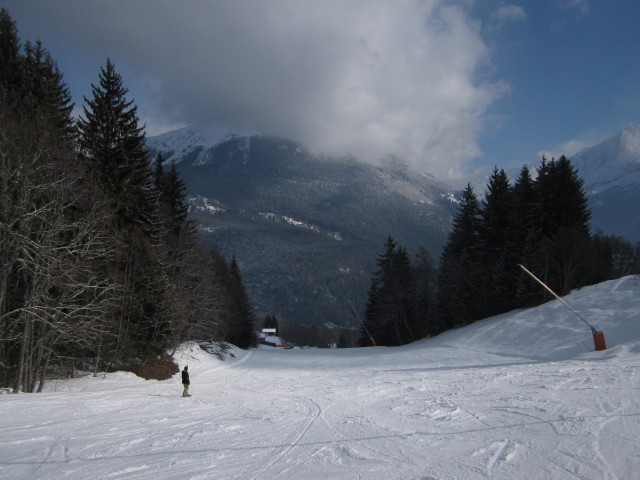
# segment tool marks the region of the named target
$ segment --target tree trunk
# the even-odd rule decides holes
[[[25,318],[19,359],[17,367],[16,375],[14,384],[13,388],[15,393],[19,393],[21,391],[23,383],[23,378],[27,356],[28,343],[30,342],[30,335],[31,325],[29,320]]]

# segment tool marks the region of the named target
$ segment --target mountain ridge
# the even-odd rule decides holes
[[[619,133],[591,147],[585,148],[570,158],[584,182],[584,187],[588,194],[590,207],[592,211],[592,226],[595,232],[599,230],[608,235],[617,235],[635,243],[640,240],[640,125],[631,122]]]
[[[414,172],[401,162],[390,158],[385,165],[375,166],[359,162],[352,157],[338,158],[314,155],[297,143],[277,137],[224,135],[221,142],[211,147],[197,145],[181,150],[164,140],[150,142],[151,149],[162,153],[167,160],[175,160],[192,200],[191,213],[207,245],[215,246],[226,256],[235,255],[239,261],[248,290],[258,312],[273,314],[309,324],[334,323],[345,326],[358,326],[376,257],[382,250],[385,239],[390,235],[413,255],[422,247],[436,257],[446,240],[455,206],[453,189],[429,175]]]
[[[640,183],[640,125],[631,122],[619,133],[595,145],[581,150],[571,157],[573,163],[579,169],[587,187],[590,191],[596,193],[609,187]]]

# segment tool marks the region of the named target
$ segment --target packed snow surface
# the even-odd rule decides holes
[[[181,367],[189,364],[192,398],[182,398],[179,374],[167,381],[144,381],[131,374],[119,373],[50,382],[45,394],[0,395],[0,479],[297,479],[523,479],[640,479],[640,279],[627,277],[577,291],[565,298],[574,309],[605,334],[609,349],[594,353],[590,329],[558,301],[496,317],[401,348],[369,348],[333,350],[260,348],[246,352],[234,349],[235,358],[223,362],[192,344],[183,345],[175,356]]]

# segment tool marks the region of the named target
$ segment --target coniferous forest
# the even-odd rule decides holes
[[[464,191],[437,269],[426,251],[419,252],[413,266],[406,251],[390,237],[377,261],[378,270],[373,274],[359,340],[360,345],[401,345],[482,319],[520,308],[541,304],[553,298],[518,266],[524,265],[559,295],[565,295],[574,289],[627,275],[640,273],[640,244],[634,245],[623,239],[589,231],[590,212],[582,181],[568,158],[562,156],[559,160],[543,158],[537,168],[535,180],[525,165],[512,185],[504,171],[495,168],[489,180],[484,200],[480,202],[470,184]]]
[[[167,165],[159,158],[152,159],[146,148],[144,126],[139,124],[137,109],[113,63],[108,58],[98,74],[90,98],[84,98],[83,113],[76,122],[71,115],[73,106],[69,91],[54,60],[40,42],[22,44],[8,11],[1,9],[0,17],[0,383],[17,391],[40,391],[48,374],[65,372],[77,367],[97,369],[130,368],[160,356],[184,340],[227,340],[244,349],[253,345],[253,313],[236,260],[228,262],[214,250],[206,250],[199,242],[193,223],[189,220],[185,186],[173,164]]]
[[[109,58],[97,73],[90,97],[84,98],[80,117],[74,119],[72,98],[57,64],[41,42],[22,42],[8,11],[0,10],[0,384],[24,392],[41,391],[48,375],[65,375],[76,367],[96,371],[131,369],[162,357],[183,341],[225,341],[244,349],[253,346],[255,317],[236,258],[226,259],[214,249],[204,248],[188,215],[186,186],[173,163],[151,155],[145,144],[145,126],[140,124],[136,106],[114,64]],[[587,198],[581,180],[568,158],[540,162],[534,177],[525,166],[512,185],[503,170],[494,169],[483,201],[479,201],[470,185],[464,192],[447,243],[437,263],[424,248],[414,258],[390,236],[385,243],[372,278],[361,328],[360,345],[402,345],[489,316],[543,302],[549,297],[517,267],[525,264],[561,296],[575,288],[640,271],[640,248],[620,239],[590,232]]]

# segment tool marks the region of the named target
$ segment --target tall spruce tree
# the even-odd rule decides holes
[[[486,195],[481,207],[481,226],[479,232],[479,247],[482,257],[482,268],[480,273],[483,280],[476,287],[481,290],[484,301],[483,316],[492,316],[509,310],[512,306],[512,292],[511,287],[517,266],[513,262],[508,243],[508,234],[512,218],[512,193],[508,178],[504,170],[499,170],[495,167],[488,184]]]
[[[19,97],[19,91],[18,87],[22,82],[22,58],[20,54],[20,41],[16,25],[5,7],[0,10],[0,95],[0,99],[3,103],[14,105]]]
[[[115,230],[120,233],[123,246],[118,263],[119,276],[123,284],[124,296],[122,318],[117,334],[122,347],[133,346],[139,355],[146,356],[161,352],[168,345],[172,327],[165,308],[165,296],[167,285],[162,264],[165,249],[158,203],[158,193],[152,183],[149,153],[145,146],[144,126],[139,126],[137,109],[132,100],[127,99],[128,90],[124,87],[121,76],[116,72],[114,65],[108,58],[106,64],[100,71],[98,86],[92,85],[93,98],[86,99],[82,118],[78,120],[79,140],[82,154],[97,173],[97,177],[113,200]]]
[[[555,163],[552,180],[553,196],[555,205],[554,212],[555,236],[552,246],[554,267],[557,273],[557,289],[562,294],[567,294],[573,289],[587,284],[590,277],[588,265],[591,254],[591,236],[589,223],[591,216],[586,192],[583,187],[584,182],[579,176],[577,171],[567,157],[562,156]]]
[[[22,105],[32,110],[34,114],[46,119],[53,124],[56,129],[70,140],[74,140],[76,131],[71,115],[73,108],[70,92],[63,80],[63,75],[47,50],[42,47],[42,42],[38,41],[34,44],[28,41],[25,45],[25,53],[22,70],[25,78],[22,97]]]
[[[255,337],[253,329],[254,321],[254,314],[252,305],[246,291],[238,263],[237,262],[235,256],[233,256],[229,266],[229,283],[231,303],[230,315],[228,321],[228,332],[226,338],[229,342],[243,349],[247,349],[255,345]]]
[[[181,179],[173,160],[172,159],[168,172],[164,175],[162,184],[161,197],[164,202],[170,207],[171,223],[170,233],[176,237],[183,237],[195,233],[195,228],[192,222],[188,220],[188,216],[189,206],[187,198],[187,191],[185,182]]]
[[[484,301],[479,286],[482,279],[481,271],[482,267],[479,238],[480,224],[480,207],[474,190],[469,184],[463,192],[461,201],[456,215],[453,220],[452,230],[440,259],[440,271],[438,279],[438,310],[439,320],[444,330],[461,325],[466,325],[480,318]]]
[[[554,192],[552,184],[552,176],[554,168],[554,160],[548,161],[544,155],[536,169],[537,175],[534,185],[535,195],[535,202],[533,206],[533,216],[529,228],[527,240],[523,256],[524,265],[539,276],[545,282],[550,283],[553,270],[551,263],[552,243],[557,229],[553,222],[554,208],[558,208],[554,201]],[[536,304],[547,296],[539,291],[537,296],[532,299]]]
[[[367,304],[365,310],[364,333],[368,332],[377,345],[391,346],[400,344],[396,331],[397,321],[394,302],[391,295],[390,287],[393,280],[393,274],[397,245],[393,238],[389,237],[384,245],[384,252],[378,255],[376,262],[378,269],[373,275]],[[366,335],[362,335],[361,343],[366,344]]]
[[[364,346],[372,344],[371,337],[377,345],[394,346],[406,344],[421,338],[424,334],[423,318],[418,316],[418,297],[414,270],[411,265],[406,250],[398,246],[393,238],[389,237],[384,245],[385,250],[383,254],[378,255],[377,263],[378,269],[373,275],[367,303],[365,310],[361,336],[359,343]]]
[[[549,162],[544,156],[537,170],[538,174],[535,184],[535,204],[533,208],[534,212],[528,233],[523,262],[526,266],[540,277],[557,293],[562,295],[567,293],[573,288],[584,286],[588,278],[586,267],[590,253],[590,230],[589,226],[590,212],[586,193],[583,188],[583,183],[569,159],[563,156],[557,162],[554,158]],[[546,297],[545,292],[538,292],[538,302]]]
[[[149,153],[145,145],[144,126],[140,126],[137,114],[137,107],[132,100],[127,99],[128,90],[124,87],[121,76],[116,72],[114,64],[108,58],[106,64],[100,71],[98,86],[92,84],[93,98],[84,98],[83,116],[78,121],[81,149],[88,161],[92,163],[106,189],[114,195],[118,219],[124,229],[137,225],[149,233],[158,227],[157,195],[152,186]]]
[[[418,336],[421,338],[439,333],[440,328],[437,324],[437,317],[435,309],[436,289],[435,282],[436,278],[436,267],[434,261],[429,253],[425,248],[421,247],[416,255],[414,267],[415,284],[417,299],[416,298]]]
[[[155,187],[158,192],[162,192],[164,187],[164,158],[162,154],[158,152],[155,159],[154,163],[154,167],[153,178]]]
[[[513,201],[512,216],[507,237],[510,255],[510,263],[515,265],[527,263],[527,255],[535,235],[533,233],[537,215],[538,196],[535,184],[528,167],[524,166],[516,179],[513,189]],[[535,299],[539,297],[539,287],[531,282],[530,278],[525,272],[517,268],[512,292],[515,307],[524,307],[535,303]]]

